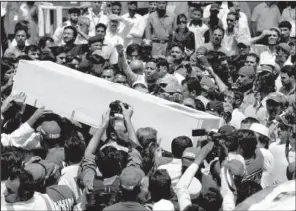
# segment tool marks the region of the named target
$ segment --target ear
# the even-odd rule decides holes
[[[115,132],[111,132],[110,135],[110,137],[114,140],[118,139],[117,138],[117,134],[116,136]]]
[[[189,93],[192,95],[196,97],[197,94],[195,90],[193,90]]]

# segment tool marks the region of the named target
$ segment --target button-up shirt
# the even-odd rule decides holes
[[[89,34],[87,34],[91,37],[96,35],[96,33],[95,26],[99,23],[105,24],[107,27],[109,19],[108,18],[103,12],[102,10],[97,16],[93,11],[92,8],[88,8],[88,13],[84,16],[87,17],[90,19]]]
[[[290,6],[286,8],[283,11],[282,15],[283,21],[288,21],[290,22],[292,26],[290,34],[291,37],[295,37],[296,35],[296,26],[295,28],[296,22],[296,14],[295,16],[296,11],[295,8],[291,8]]]
[[[166,13],[164,16],[165,17],[159,17],[157,11],[156,11],[152,13],[151,13],[149,18],[148,20],[148,24],[146,28],[146,35],[148,39],[153,40],[168,40],[172,34],[173,32],[175,20],[175,15],[171,13],[167,12]]]
[[[205,32],[210,28],[205,24],[203,23],[200,25],[193,25],[190,21],[187,25],[188,29],[194,33],[195,41],[195,49],[197,49],[202,45],[204,44],[205,40],[204,36]]]
[[[263,30],[272,28],[273,27],[278,27],[278,25],[281,21],[281,14],[276,4],[272,4],[270,7],[264,2],[255,7],[253,11],[251,20],[252,22],[256,22],[257,26],[257,30],[258,32],[262,32]]]
[[[121,16],[124,18],[124,19],[132,23],[133,25],[130,29],[130,30],[124,40],[124,47],[126,47],[131,44],[134,43],[141,45],[142,38],[146,27],[146,24],[142,15],[136,14],[132,17],[131,17],[129,13],[126,14]],[[125,24],[123,23],[121,23],[120,27]]]

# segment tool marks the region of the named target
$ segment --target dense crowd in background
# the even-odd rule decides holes
[[[127,3],[128,13],[121,15],[121,2],[83,2],[81,7],[68,9],[68,19],[55,29],[52,36],[39,37],[36,32],[38,7],[32,2],[25,3],[26,17],[15,24],[14,36],[10,40],[3,27],[4,13],[1,18],[1,40],[2,44],[1,81],[1,210],[88,210],[139,210],[210,211],[246,209],[257,203],[257,209],[266,210],[280,203],[279,209],[295,210],[295,183],[288,182],[295,180],[296,107],[296,73],[295,2],[289,2],[281,13],[276,2],[260,2],[247,16],[241,9],[242,2],[215,2],[207,5],[196,2],[182,2],[189,10],[180,14],[167,10],[168,2],[149,2],[148,14],[138,14],[137,1]],[[198,128],[190,134],[182,134],[171,141],[171,151],[162,150],[157,128],[152,125],[136,130],[132,123],[133,106],[119,101],[112,102],[98,122],[101,126],[96,128],[63,117],[43,107],[38,109],[25,104],[26,92],[12,95],[13,79],[18,70],[19,60],[49,61],[122,85],[143,93],[156,96],[182,105],[220,117],[224,120],[224,125],[218,130],[207,131]],[[281,186],[281,195],[267,198],[260,204],[258,193],[271,190]],[[245,200],[253,196],[255,202],[242,206]],[[190,135],[197,136],[197,145],[193,144]]]

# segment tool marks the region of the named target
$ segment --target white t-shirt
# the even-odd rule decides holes
[[[261,184],[262,188],[265,188],[273,185],[273,180],[272,182],[271,176],[274,164],[274,159],[272,154],[269,150],[264,148],[260,148],[261,153],[262,152],[264,158],[263,175],[262,173]]]
[[[237,129],[240,129],[241,127],[241,121],[245,119],[246,117],[243,113],[239,111],[240,110],[236,108],[236,109],[233,110],[232,114],[232,118],[229,124]]]
[[[195,49],[197,50],[200,46],[204,44],[205,40],[204,35],[205,33],[209,28],[206,24],[202,23],[202,26],[196,25],[198,26],[190,25],[190,23],[188,23],[187,26],[189,30],[190,31],[194,33],[195,41]]]

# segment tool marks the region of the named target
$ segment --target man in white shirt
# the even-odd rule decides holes
[[[102,2],[98,1],[94,1],[96,2],[91,2],[91,6],[89,7],[87,12],[84,16],[89,18],[90,20],[89,34],[88,34],[90,37],[95,36],[95,27],[98,23],[102,23],[106,25],[108,24],[108,18],[101,9],[102,5]]]
[[[133,43],[139,44],[140,45],[142,41],[143,34],[145,30],[146,26],[144,23],[144,21],[143,16],[140,15],[136,13],[137,7],[137,2],[135,1],[131,1],[133,2],[128,2],[128,13],[124,15],[121,16],[132,23],[133,23],[133,26],[128,33],[124,40],[124,46],[125,48],[129,45]],[[120,24],[120,28],[123,27],[125,27],[123,24],[123,23]]]
[[[226,13],[228,9],[228,2],[224,2],[216,1],[215,3],[220,5],[220,10],[218,14],[218,18],[221,19]],[[203,11],[203,18],[207,18],[210,17],[210,13],[211,5],[213,4],[210,4],[206,6]]]
[[[296,34],[296,27],[295,29],[296,21],[296,17],[295,13],[296,13],[295,7],[296,5],[294,1],[290,1],[292,2],[287,2],[291,5],[290,6],[284,9],[282,13],[282,20],[285,21],[289,21],[291,23],[292,27],[290,34],[290,36],[295,38]]]

